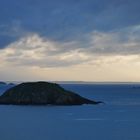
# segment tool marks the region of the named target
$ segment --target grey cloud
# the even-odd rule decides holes
[[[75,65],[80,65],[84,63],[97,62],[101,62],[105,61],[105,57],[111,56],[115,58],[117,56],[125,56],[121,58],[123,58],[126,56],[136,55],[140,55],[140,43],[139,39],[140,35],[140,27],[139,25],[131,27],[106,33],[104,32],[94,31],[88,34],[84,34],[81,36],[84,36],[84,41],[74,40],[70,42],[61,42],[50,40],[35,33],[29,34],[10,44],[4,49],[0,50],[0,54],[1,60],[7,64],[19,65],[17,66],[25,65],[31,67],[31,66],[44,67],[63,67]]]
[[[120,30],[109,32],[108,33],[102,32],[94,32],[89,34],[87,38],[88,38],[85,45],[85,48],[82,48],[81,51],[84,52],[91,54],[98,54],[99,56],[102,55],[129,55],[134,54],[139,55],[140,53],[140,39],[139,41],[140,35],[140,26],[138,25],[139,26],[135,26],[127,28]]]

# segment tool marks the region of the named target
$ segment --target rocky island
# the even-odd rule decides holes
[[[28,82],[26,83],[22,83],[7,90],[4,94],[0,96],[0,104],[4,104],[23,105],[62,105],[74,105],[91,104],[98,104],[103,102],[98,102],[91,100],[85,98],[73,92],[66,90],[59,85],[54,83],[44,82]]]

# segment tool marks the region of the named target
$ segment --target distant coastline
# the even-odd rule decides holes
[[[94,82],[90,81],[92,82],[88,81],[90,82],[86,81],[54,81],[55,82],[61,84],[140,84],[140,82],[105,82],[107,81],[103,82]],[[53,81],[52,81],[52,82],[53,82]]]
[[[110,85],[115,84],[113,85],[117,84],[115,85],[122,84],[140,84],[140,82],[121,82],[107,81],[100,82],[92,81],[55,81],[47,80],[49,81],[46,80],[47,81],[45,82],[49,82],[61,84],[96,84],[94,85],[99,84],[112,84]],[[19,84],[25,82],[40,81],[45,81],[45,80],[30,80],[31,81],[28,80],[26,81],[1,81],[1,82],[9,84],[10,83]]]

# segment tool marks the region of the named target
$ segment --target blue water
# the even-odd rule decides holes
[[[76,92],[81,95],[90,99],[100,100],[106,103],[103,105],[98,105],[66,106],[26,106],[0,105],[0,140],[45,140],[43,139],[50,140],[104,140],[140,140],[140,84],[119,84],[115,85],[97,84],[92,85],[64,84],[63,87],[69,90]],[[0,86],[0,93],[2,94],[10,86]]]

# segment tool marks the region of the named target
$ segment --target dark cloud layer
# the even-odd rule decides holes
[[[12,42],[18,39],[23,35],[23,32],[34,32],[39,34],[49,39],[60,41],[65,42],[63,41],[78,40],[83,40],[83,35],[95,30],[101,31],[108,32],[115,29],[120,29],[129,26],[136,25],[140,24],[140,0],[101,0],[103,1],[95,0],[38,0],[1,0],[0,3],[0,49]],[[5,35],[4,32],[9,30],[10,32],[14,28],[18,28],[16,27],[23,29],[17,34],[14,30],[12,35]],[[2,25],[7,25],[5,26]]]

